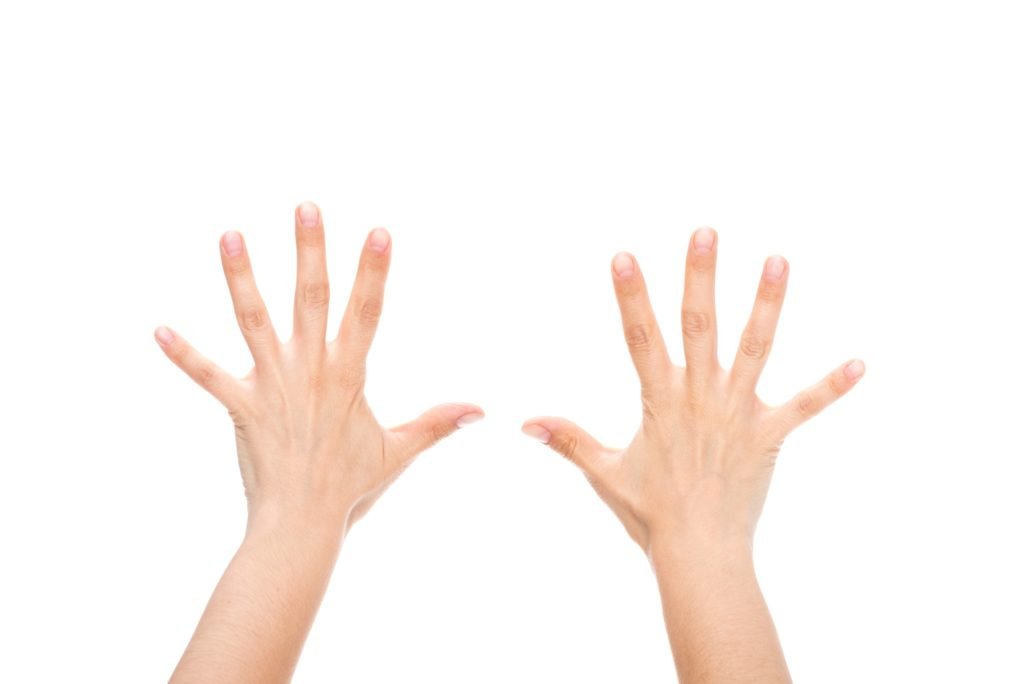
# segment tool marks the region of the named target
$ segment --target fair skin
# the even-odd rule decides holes
[[[166,327],[154,333],[169,358],[226,407],[234,423],[239,461],[249,512],[244,540],[217,586],[173,676],[171,682],[288,682],[317,610],[347,531],[421,451],[484,413],[472,404],[441,404],[407,423],[386,430],[376,421],[363,395],[366,357],[379,320],[391,250],[390,236],[378,228],[365,241],[355,282],[336,339],[325,342],[329,292],[322,220],[318,208],[306,202],[295,210],[298,265],[292,338],[280,342],[257,290],[242,236],[232,231],[221,238],[221,257],[237,319],[256,366],[244,378],[233,378]],[[707,228],[693,234],[687,258],[682,318],[685,368],[671,364],[635,258],[617,254],[611,268],[627,344],[640,378],[643,420],[631,444],[623,449],[607,448],[570,421],[552,417],[531,418],[522,428],[577,464],[647,555],[657,578],[677,671],[681,682],[786,682],[790,679],[775,630],[757,583],[752,560],[753,536],[781,444],[791,431],[848,391],[865,371],[861,361],[847,362],[781,406],[767,406],[754,392],[772,343],[786,287],[788,264],[779,256],[766,261],[753,311],[729,372],[718,364],[714,296],[717,235]]]
[[[294,211],[298,262],[292,338],[280,341],[258,291],[242,235],[232,231],[221,236],[221,258],[236,317],[256,365],[245,377],[235,378],[197,352],[180,335],[163,326],[153,333],[170,360],[224,405],[233,421],[239,462],[249,511],[244,539],[217,586],[170,681],[175,682],[284,682],[290,679],[347,532],[418,454],[457,429],[484,416],[479,406],[459,403],[438,405],[407,423],[388,429],[379,425],[364,396],[366,359],[380,316],[391,253],[391,237],[380,227],[369,234],[364,244],[356,277],[336,338],[326,341],[329,294],[323,221],[317,206],[305,202]]]
[[[523,429],[575,463],[649,558],[657,580],[679,680],[688,684],[730,682],[772,683],[791,681],[771,617],[757,582],[752,559],[753,537],[780,449],[786,435],[853,388],[865,370],[861,360],[845,362],[780,406],[766,405],[754,391],[771,348],[786,289],[789,267],[781,256],[767,258],[752,311],[729,371],[723,370],[718,361],[714,285],[718,241],[716,231],[705,227],[692,234],[688,250],[681,318],[686,366],[673,365],[654,315],[639,266],[633,256],[622,252],[612,260],[612,275],[625,337],[641,386],[642,421],[631,443],[625,448],[609,448],[569,420],[544,416],[525,421]]]

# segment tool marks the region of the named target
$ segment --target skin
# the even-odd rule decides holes
[[[578,426],[562,418],[545,416],[527,420],[522,428],[576,464],[647,555],[656,576],[679,681],[689,684],[719,682],[791,682],[772,619],[756,580],[752,556],[754,534],[781,446],[787,434],[849,391],[864,373],[864,363],[855,359],[841,365],[782,405],[769,406],[756,396],[756,385],[772,345],[786,289],[789,269],[786,260],[776,255],[766,260],[754,304],[730,370],[723,370],[718,361],[714,289],[718,234],[705,227],[693,233],[688,249],[681,319],[686,367],[675,366],[670,360],[635,257],[624,252],[614,256],[611,274],[621,313],[624,335],[641,384],[642,423],[626,449],[607,448]]]
[[[471,404],[442,404],[390,430],[379,425],[365,399],[366,358],[379,320],[391,254],[391,238],[383,228],[372,230],[365,241],[352,291],[336,339],[326,342],[329,293],[323,223],[317,206],[305,202],[295,210],[295,232],[298,262],[292,338],[281,343],[257,288],[242,235],[232,231],[221,236],[220,253],[237,320],[256,365],[243,379],[230,375],[196,351],[179,335],[162,325],[153,334],[169,358],[226,407],[234,423],[238,458],[249,511],[244,539],[217,586],[170,681],[175,682],[284,682],[290,679],[347,532],[419,453],[460,427],[484,416],[480,408]]]

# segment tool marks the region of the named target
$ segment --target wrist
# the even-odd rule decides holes
[[[747,549],[752,551],[756,518],[751,519],[749,516],[723,512],[712,513],[714,506],[703,505],[698,507],[684,508],[678,513],[654,516],[647,521],[646,550],[649,554],[653,549],[667,547],[692,549],[697,553]]]
[[[265,501],[256,506],[250,506],[245,535],[246,540],[263,539],[276,539],[282,542],[301,543],[307,540],[318,545],[335,542],[339,544],[347,532],[348,509],[308,505],[292,502]]]
[[[663,569],[678,572],[713,574],[740,569],[753,568],[753,553],[752,536],[740,533],[713,533],[703,529],[665,529],[652,532],[645,551],[649,561],[656,573]]]

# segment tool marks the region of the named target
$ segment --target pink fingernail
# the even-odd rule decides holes
[[[223,235],[223,247],[227,255],[232,257],[240,255],[242,251],[242,241],[240,233],[233,231],[229,231]]]
[[[370,232],[370,235],[368,239],[368,244],[371,249],[377,252],[384,252],[388,247],[390,243],[390,237],[387,231],[382,228],[377,228]]]
[[[634,273],[635,263],[633,257],[624,251],[616,254],[613,260],[613,269],[618,277],[624,278],[630,276]]]
[[[303,202],[299,207],[298,211],[300,222],[305,228],[316,228],[319,222],[319,211],[317,207],[310,202]]]
[[[174,341],[175,337],[172,331],[166,327],[160,326],[155,329],[155,336],[158,342],[164,345],[170,344]]]
[[[702,228],[696,232],[694,239],[694,249],[697,254],[705,254],[710,253],[714,245],[715,239],[715,234],[713,230],[708,228]]]
[[[472,412],[463,415],[455,422],[460,429],[465,426],[478,421],[484,417],[482,413],[478,412]]]
[[[766,279],[772,281],[777,281],[781,279],[785,268],[785,263],[782,257],[778,256],[772,256],[766,262],[764,271]]]
[[[848,363],[844,368],[844,372],[847,378],[851,380],[856,380],[864,374],[865,367],[862,361],[857,359]]]
[[[540,425],[536,424],[531,424],[523,427],[523,432],[528,435],[537,439],[546,444],[551,439],[551,434],[547,429]]]

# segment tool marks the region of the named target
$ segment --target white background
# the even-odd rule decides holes
[[[151,336],[156,325],[172,325],[204,353],[239,376],[252,364],[234,320],[218,257],[218,236],[230,228],[246,234],[260,286],[282,338],[289,336],[294,266],[292,211],[305,198],[320,203],[327,224],[335,330],[365,232],[379,224],[391,229],[395,247],[384,315],[371,356],[368,396],[382,423],[395,424],[442,400],[478,401],[489,417],[422,456],[351,532],[295,676],[297,682],[670,682],[675,677],[648,562],[570,463],[518,432],[523,419],[548,412],[573,418],[610,445],[625,445],[639,420],[638,386],[623,341],[608,268],[613,253],[628,248],[642,263],[673,358],[682,363],[679,315],[686,240],[702,224],[719,230],[719,358],[730,365],[766,255],[781,253],[791,261],[789,293],[759,395],[779,404],[848,358],[864,358],[867,374],[854,390],[786,440],[757,536],[756,565],[794,676],[801,682],[1024,682],[1021,575],[1022,267],[1022,22],[1015,2],[858,2],[854,3],[486,2],[245,3],[5,2],[0,12],[0,384],[0,532],[0,681],[143,681],[166,680],[243,532],[245,510],[227,412],[167,360]]]

